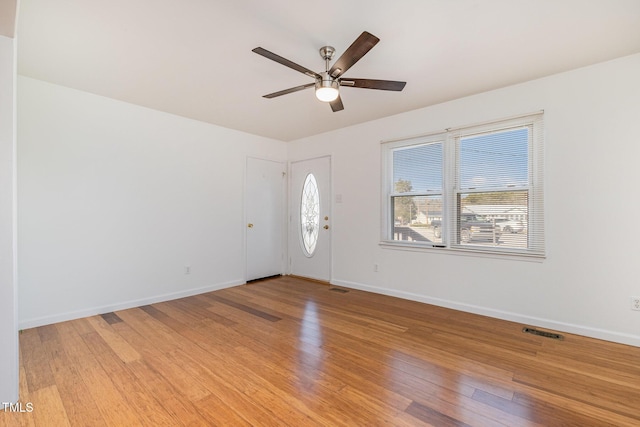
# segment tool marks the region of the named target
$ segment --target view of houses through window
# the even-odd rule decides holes
[[[460,242],[470,244],[487,246],[491,245],[527,248],[528,209],[526,192],[506,192],[504,193],[486,193],[460,194],[460,201],[461,211],[458,220],[460,227],[458,238]],[[394,211],[393,240],[404,240],[422,242],[442,243],[443,213],[442,196],[400,196],[394,198]]]

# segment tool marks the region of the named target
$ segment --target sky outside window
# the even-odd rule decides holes
[[[528,153],[529,129],[526,127],[491,133],[460,138],[460,189],[488,188],[523,187],[528,186]]]
[[[396,184],[401,180],[410,182],[412,186],[412,192],[423,193],[430,191],[435,191],[440,192],[442,189],[442,170],[443,164],[442,143],[431,143],[431,144],[416,146],[394,150],[393,155],[393,169],[394,191],[398,191]]]

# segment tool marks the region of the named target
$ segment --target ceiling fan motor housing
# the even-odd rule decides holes
[[[320,74],[321,78],[317,79],[315,85],[316,95],[319,100],[326,102],[330,102],[336,99],[339,93],[338,90],[339,85],[338,81],[334,79],[330,76],[328,72],[322,72],[318,74]]]

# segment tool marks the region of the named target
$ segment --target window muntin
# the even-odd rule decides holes
[[[383,143],[385,195],[383,199],[384,207],[383,242],[419,247],[434,247],[469,251],[544,256],[543,177],[543,130],[542,113],[450,130],[423,138]],[[428,201],[430,206],[425,216],[423,207]],[[438,146],[431,141],[439,141],[440,151],[433,150]]]
[[[310,173],[306,176],[302,191],[300,205],[300,224],[301,226],[300,233],[303,251],[306,256],[310,257],[314,254],[319,233],[320,211],[320,200],[317,182],[313,174]]]

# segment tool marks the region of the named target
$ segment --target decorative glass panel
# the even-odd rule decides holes
[[[320,212],[320,204],[318,188],[316,180],[313,174],[308,174],[303,185],[300,210],[301,235],[304,252],[308,257],[312,256],[315,250],[319,232]]]

